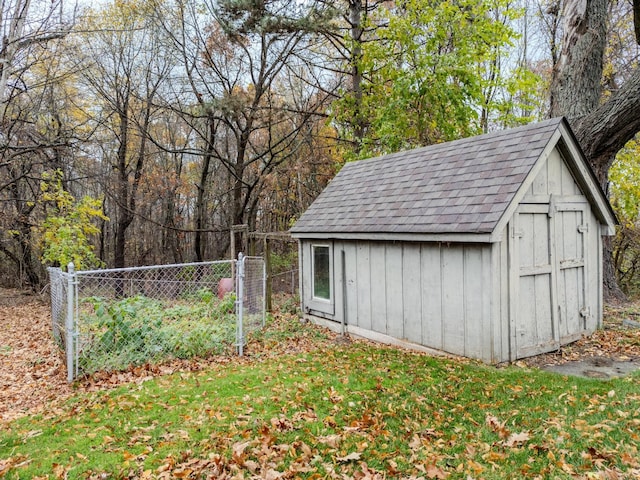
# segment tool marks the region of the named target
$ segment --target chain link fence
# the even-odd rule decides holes
[[[99,371],[115,371],[147,363],[154,363],[173,358],[185,358],[221,353],[234,344],[239,354],[243,353],[246,333],[265,325],[265,264],[261,257],[243,257],[241,253],[238,260],[104,270],[74,271],[72,264],[65,273],[59,268],[49,268],[54,339],[66,353],[68,381]]]

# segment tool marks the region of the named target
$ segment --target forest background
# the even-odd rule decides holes
[[[553,0],[402,0],[114,0],[89,6],[58,0],[5,0],[0,6],[0,282],[3,286],[41,288],[47,283],[46,266],[74,262],[78,268],[108,267],[189,262],[229,257],[231,227],[242,224],[258,232],[286,231],[345,162],[510,127],[560,115],[567,116],[622,224],[615,241],[606,246],[607,292],[612,297],[637,293],[640,287],[640,142],[636,136],[640,129],[640,2]]]

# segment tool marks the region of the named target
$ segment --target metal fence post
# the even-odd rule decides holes
[[[243,356],[244,337],[243,334],[243,313],[244,307],[243,303],[244,295],[244,276],[245,272],[244,257],[240,251],[238,258],[236,272],[236,283],[237,281],[236,296],[237,322],[236,338],[237,346],[237,352],[239,356]]]
[[[75,314],[74,309],[75,304],[74,297],[75,273],[75,268],[72,262],[68,264],[67,279],[67,312],[65,322],[66,338],[65,336],[66,350],[67,376],[67,380],[70,384],[74,378],[74,360],[75,326],[74,318]]]
[[[272,290],[269,286],[273,280],[273,278],[268,278],[271,274],[267,267],[266,259],[263,259],[262,266],[263,273],[262,284],[262,296],[263,300],[262,311],[262,327],[264,328],[266,324],[266,319],[267,305],[270,313],[271,311],[272,304],[271,300]],[[266,293],[268,288],[268,294]]]

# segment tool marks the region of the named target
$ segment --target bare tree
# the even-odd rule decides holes
[[[102,142],[102,158],[104,178],[100,178],[108,201],[107,209],[114,225],[113,238],[113,266],[117,268],[124,267],[127,262],[127,232],[136,217],[139,199],[139,191],[148,159],[149,132],[157,110],[154,100],[171,67],[158,31],[146,15],[151,7],[147,2],[137,4],[116,4],[96,13],[82,28],[91,32],[84,35],[78,46],[77,55],[82,55],[87,66],[82,74],[87,90],[98,102],[86,113],[92,116],[95,127],[95,139]],[[82,41],[88,35],[89,41]]]
[[[214,257],[222,255],[228,246],[228,230],[234,224],[248,224],[255,229],[259,220],[260,200],[269,176],[275,174],[300,152],[305,131],[312,117],[322,114],[328,97],[309,82],[300,81],[302,71],[309,70],[304,56],[309,50],[309,26],[315,10],[305,11],[294,2],[281,2],[279,11],[270,10],[277,2],[267,2],[248,9],[230,2],[206,3],[208,9],[205,14],[190,3],[178,1],[172,11],[159,11],[158,19],[172,36],[175,50],[181,59],[182,80],[176,83],[180,87],[165,103],[178,110],[197,135],[189,153],[198,155],[200,172],[195,210],[195,258],[204,258],[204,234],[211,230],[220,232]]]
[[[38,243],[35,228],[42,217],[40,183],[43,173],[64,167],[70,141],[70,133],[62,118],[56,118],[55,95],[64,76],[56,63],[56,41],[65,37],[72,23],[72,17],[66,15],[61,2],[37,3],[30,0],[11,0],[0,3],[0,33],[2,40],[0,51],[0,226],[0,251],[9,261],[13,270],[2,270],[2,278],[17,280],[19,284],[27,283],[36,289],[42,280],[43,270],[39,262]]]

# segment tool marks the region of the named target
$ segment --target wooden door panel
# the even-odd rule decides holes
[[[584,206],[559,206],[556,216],[556,228],[559,234],[557,239],[558,261],[558,300],[560,315],[559,322],[560,342],[565,343],[579,337],[586,327],[585,317],[587,313],[586,304],[586,233],[590,227],[585,223],[587,218]]]
[[[515,338],[516,356],[520,358],[555,349],[552,287],[553,283],[552,274],[553,270],[551,244],[549,240],[551,235],[549,217],[545,210],[531,206],[530,210],[522,207],[518,213],[515,227],[519,253],[518,280],[519,284],[518,293],[518,309],[517,313]]]

